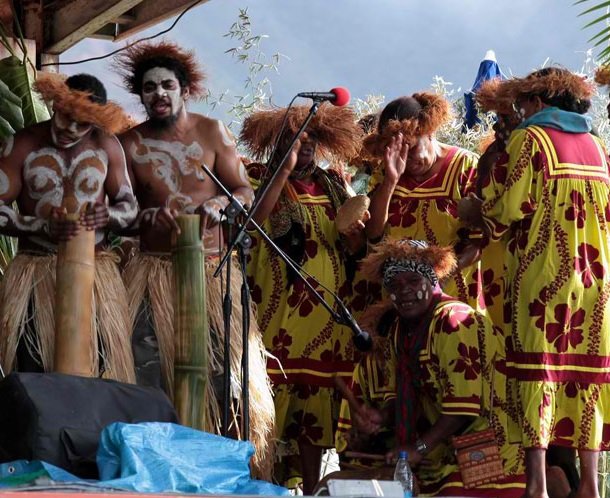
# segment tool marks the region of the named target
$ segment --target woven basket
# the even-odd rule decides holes
[[[464,485],[464,488],[469,489],[482,485],[496,482],[504,477],[503,467],[498,446],[493,429],[483,430],[462,436],[456,436],[451,439],[452,444],[456,451],[457,462],[459,467]]]

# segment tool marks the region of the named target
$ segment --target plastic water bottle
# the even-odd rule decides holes
[[[400,482],[403,489],[405,498],[409,498],[413,496],[413,474],[408,462],[408,452],[403,450],[399,452],[399,458],[396,465],[394,475],[394,480]]]

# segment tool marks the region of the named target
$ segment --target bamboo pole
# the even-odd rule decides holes
[[[200,217],[196,215],[180,215],[176,219],[182,233],[174,236],[173,258],[175,285],[175,316],[174,404],[182,424],[202,431],[205,427],[205,394],[208,370],[207,346],[208,336],[208,328],[203,245],[200,233]]]
[[[92,313],[93,291],[95,272],[95,231],[82,229],[75,237],[66,242],[61,242],[58,247],[56,274],[55,344],[54,355],[54,372],[90,377],[94,375]],[[78,220],[79,214],[66,214],[67,219]]]

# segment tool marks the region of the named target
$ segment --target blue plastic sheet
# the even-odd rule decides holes
[[[105,428],[101,437],[97,460],[101,481],[85,481],[63,470],[44,462],[17,461],[0,465],[0,488],[13,487],[45,477],[56,483],[78,484],[139,492],[162,493],[170,492],[206,494],[261,495],[289,495],[288,489],[265,482],[251,479],[248,463],[255,450],[251,443],[225,438],[174,424],[160,423],[147,423],[135,424],[115,423]]]
[[[289,490],[263,481],[258,481],[250,479],[249,461],[255,450],[251,443],[222,437],[174,424],[162,423],[149,423],[135,424],[115,423],[103,429],[97,459],[101,480],[107,485],[140,492],[174,492],[208,494],[242,494],[287,495]]]

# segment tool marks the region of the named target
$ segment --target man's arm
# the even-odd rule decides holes
[[[0,233],[10,236],[48,235],[49,231],[48,220],[34,216],[24,216],[13,209],[12,204],[18,197],[22,188],[22,166],[25,158],[26,140],[19,135],[9,137],[0,144]]]
[[[214,145],[216,152],[213,168],[214,173],[239,202],[246,206],[250,206],[254,198],[254,193],[250,185],[245,168],[238,155],[234,140],[225,125],[220,121],[216,121],[216,126],[212,126],[209,141]],[[220,211],[228,205],[228,198],[223,194],[219,194],[203,203],[201,207],[203,227],[209,227],[220,223]]]
[[[136,199],[133,191],[131,182],[126,165],[126,157],[124,151],[117,138],[113,136],[108,138],[109,146],[108,156],[109,160],[108,170],[105,187],[109,202],[108,215],[108,225],[111,230],[118,231],[127,227],[133,223],[137,216],[138,212]]]

